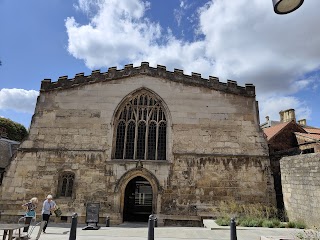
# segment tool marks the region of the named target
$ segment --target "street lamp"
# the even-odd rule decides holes
[[[280,14],[286,14],[294,11],[300,7],[303,4],[304,0],[271,0],[273,1],[274,9],[275,13]]]

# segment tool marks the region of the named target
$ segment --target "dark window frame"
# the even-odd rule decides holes
[[[159,99],[148,91],[140,91],[132,96],[131,98],[126,100],[119,109],[115,117],[114,128],[114,146],[113,159],[134,160],[167,160],[167,115],[164,107]],[[153,132],[149,134],[149,130]]]
[[[75,178],[75,174],[72,172],[67,171],[69,172],[64,172],[60,174],[59,180],[58,191],[58,197],[71,198],[72,198],[74,194]]]

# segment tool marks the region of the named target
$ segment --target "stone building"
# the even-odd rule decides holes
[[[124,221],[145,220],[150,213],[156,214],[160,223],[168,224],[199,225],[203,217],[211,216],[210,209],[221,200],[234,200],[238,202],[254,202],[266,204],[274,204],[273,181],[271,177],[267,143],[259,124],[258,108],[255,96],[255,87],[250,83],[241,88],[235,81],[219,82],[218,78],[203,79],[200,74],[185,75],[182,70],[167,71],[164,66],[151,67],[145,61],[140,66],[126,65],[123,69],[109,68],[108,72],[93,71],[89,77],[81,73],[70,79],[66,76],[60,77],[56,83],[46,79],[42,81],[40,92],[31,124],[29,136],[21,145],[4,178],[0,203],[3,219],[21,214],[21,202],[34,196],[42,199],[49,193],[53,194],[64,215],[56,221],[67,221],[73,212],[78,212],[80,222],[85,222],[86,203],[100,203],[100,214],[101,222],[108,214],[113,225]]]
[[[320,128],[309,126],[307,124],[306,119],[296,121],[295,113],[295,109],[287,109],[289,110],[280,111],[280,121],[271,121],[267,115],[266,122],[261,124],[261,128],[262,128],[267,138],[269,147],[270,154],[275,153],[286,153],[293,152],[297,154],[302,154],[309,153],[320,152]]]
[[[16,152],[20,142],[15,141],[11,140],[8,139],[3,136],[1,136],[1,130],[0,132],[0,185],[2,184],[2,180],[5,172],[6,167],[8,166],[12,158]]]
[[[280,159],[285,156],[290,156],[311,153],[320,152],[320,129],[315,127],[308,126],[306,120],[304,119],[296,121],[295,112],[294,108],[286,110],[280,111],[280,121],[274,121],[266,117],[266,122],[261,124],[261,126],[267,138],[269,149],[271,163],[271,167],[274,179],[277,203],[279,209],[284,209],[283,201],[282,186],[281,182]]]
[[[285,210],[290,221],[303,221],[310,227],[314,226],[319,227],[318,221],[320,210],[318,202],[320,198],[319,183],[320,175],[318,170],[320,166],[319,162],[320,150],[320,128],[308,126],[305,119],[296,121],[295,113],[295,109],[289,109],[280,112],[280,121],[271,121],[268,116],[265,122],[261,126],[267,137],[269,147],[272,173],[273,174],[278,208]]]
[[[320,227],[319,217],[320,213],[320,208],[319,204],[320,200],[320,160],[320,152],[316,153],[302,154],[300,155],[283,157],[280,161],[284,201],[284,205],[290,221],[303,221],[308,227],[313,228],[315,227],[319,229]]]

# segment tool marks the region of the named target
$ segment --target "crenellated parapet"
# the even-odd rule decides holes
[[[207,79],[201,77],[201,74],[192,72],[191,76],[184,74],[183,70],[176,69],[172,72],[167,70],[165,66],[159,65],[156,68],[150,67],[148,62],[142,62],[140,66],[134,67],[133,64],[126,64],[123,69],[117,69],[117,67],[110,67],[107,72],[101,73],[100,70],[93,70],[91,75],[85,76],[84,73],[77,73],[74,78],[70,79],[66,76],[62,76],[55,82],[51,82],[51,79],[44,79],[41,84],[41,92],[72,88],[84,85],[110,81],[140,75],[146,75],[152,77],[158,77],[185,84],[195,86],[206,87],[210,89],[251,97],[255,97],[255,86],[252,84],[245,84],[246,87],[238,86],[236,81],[229,80],[225,83],[219,81],[219,78],[211,76]]]

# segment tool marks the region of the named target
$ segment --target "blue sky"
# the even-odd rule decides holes
[[[277,15],[273,12],[271,0],[239,0],[235,1],[217,0],[212,1],[202,0],[154,0],[150,1],[134,0],[32,0],[28,1],[8,0],[0,0],[0,58],[2,62],[0,69],[0,116],[12,119],[29,127],[41,81],[46,78],[56,82],[59,76],[68,75],[70,79],[77,73],[83,72],[89,76],[92,70],[99,69],[104,72],[110,67],[115,66],[121,68],[126,64],[132,63],[137,66],[143,61],[149,61],[151,66],[164,65],[171,71],[175,68],[183,69],[185,73],[198,72],[205,78],[210,75],[219,77],[222,82],[231,79],[237,81],[242,87],[246,83],[253,83],[256,87],[260,110],[261,123],[268,114],[272,120],[279,120],[279,111],[294,107],[298,119],[306,118],[308,125],[320,127],[320,111],[318,106],[320,102],[320,30],[318,26],[320,19],[320,1],[307,1],[296,11],[287,15]]]

